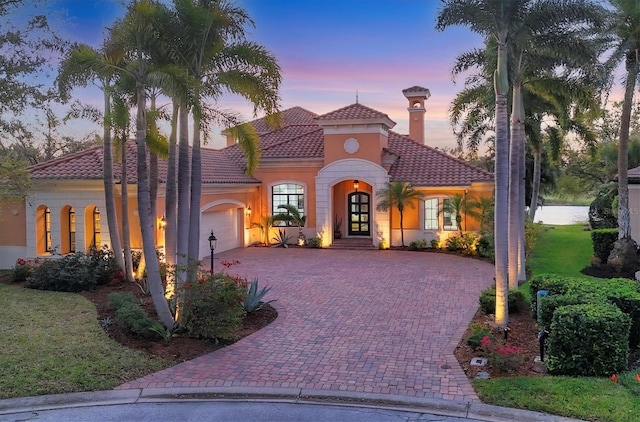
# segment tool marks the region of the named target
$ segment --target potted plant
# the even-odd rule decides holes
[[[334,239],[339,239],[342,237],[341,228],[342,223],[342,219],[338,217],[337,213],[334,218],[334,222],[333,229]]]

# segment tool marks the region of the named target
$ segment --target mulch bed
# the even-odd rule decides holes
[[[155,317],[156,313],[151,297],[144,294],[141,289],[136,283],[118,282],[100,286],[92,291],[81,292],[82,295],[95,304],[98,314],[98,320],[110,337],[129,348],[139,350],[149,355],[158,357],[178,363],[183,362],[214,351],[231,344],[259,330],[274,321],[277,317],[277,311],[270,305],[266,304],[259,311],[246,315],[241,326],[237,332],[234,341],[224,341],[216,342],[206,339],[193,338],[180,334],[176,335],[168,341],[145,339],[131,334],[115,323],[114,312],[107,307],[107,296],[113,292],[131,292],[142,305],[148,315]],[[111,322],[106,324],[106,320]]]

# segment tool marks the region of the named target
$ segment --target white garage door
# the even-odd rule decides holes
[[[214,253],[222,252],[242,246],[241,228],[239,226],[239,208],[232,208],[225,211],[205,212],[201,215],[200,238],[200,259],[210,256],[210,248],[208,240],[212,230],[217,240],[217,245]]]

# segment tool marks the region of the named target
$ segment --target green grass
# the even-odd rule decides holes
[[[582,196],[576,197],[566,196],[561,196],[545,195],[545,205],[549,206],[552,205],[561,205],[584,206],[588,206],[592,203],[595,198],[592,196]]]
[[[517,377],[499,378],[491,380],[476,380],[472,383],[483,402],[487,403],[548,413],[568,417],[590,420],[617,422],[637,422],[640,414],[640,396],[627,389],[620,384],[614,384],[609,378],[576,378],[556,376],[552,377]],[[635,384],[640,384],[634,379]]]
[[[484,403],[530,410],[593,421],[632,422],[639,420],[640,410],[640,383],[634,378],[639,369],[618,375],[619,384],[615,384],[608,378],[581,377],[577,378],[555,376],[537,377],[509,377],[473,381],[474,388]],[[544,226],[528,263],[532,274],[552,273],[575,277],[591,278],[580,273],[580,270],[590,264],[590,259],[593,254],[590,231],[584,230],[584,224],[566,226]],[[528,292],[528,282],[520,287]]]
[[[127,381],[171,365],[168,361],[150,358],[139,352],[131,350],[110,339],[98,323],[96,310],[93,304],[81,296],[76,294],[32,290],[0,283],[0,336],[2,346],[0,350],[0,399],[25,396],[110,389]]]
[[[577,277],[588,277],[581,274],[581,270],[589,265],[593,252],[593,248],[591,240],[591,232],[585,229],[585,224],[562,226],[544,225],[528,263],[532,275],[544,273],[549,273]]]

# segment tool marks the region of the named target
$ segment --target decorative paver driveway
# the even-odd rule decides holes
[[[265,299],[278,299],[274,304],[279,313],[277,320],[262,330],[228,347],[122,385],[119,389],[157,387],[275,387],[387,394],[469,401],[479,401],[453,354],[454,349],[478,306],[479,292],[493,283],[494,267],[486,262],[445,254],[401,251],[325,250],[297,248],[242,248],[216,255],[216,268],[222,270],[221,260],[238,260],[242,263],[230,268],[229,273],[259,279],[259,285],[273,287]]]

